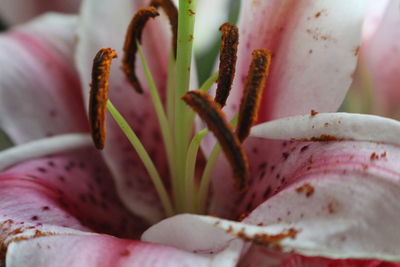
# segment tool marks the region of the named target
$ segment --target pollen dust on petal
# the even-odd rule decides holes
[[[299,231],[293,228],[290,228],[278,234],[264,234],[266,233],[255,234],[251,236],[246,233],[244,229],[243,229],[236,234],[238,237],[245,241],[249,241],[259,245],[272,245],[274,249],[279,249],[279,241],[280,243],[283,239],[290,238],[295,239]]]
[[[122,256],[128,256],[132,253],[127,249],[126,249],[120,252],[121,257]]]
[[[309,184],[310,183],[306,183],[302,185],[301,186],[296,188],[296,192],[300,194],[305,193],[305,194],[307,198],[312,196],[314,192],[314,187]]]

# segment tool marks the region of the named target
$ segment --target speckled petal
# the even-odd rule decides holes
[[[270,225],[293,227],[299,231],[295,239],[287,239],[279,244],[291,251],[310,256],[323,256],[331,258],[352,258],[377,259],[395,261],[400,261],[399,240],[399,232],[396,227],[399,218],[396,214],[400,208],[397,199],[400,189],[400,171],[398,163],[400,156],[400,148],[396,146],[365,142],[357,142],[343,141],[339,142],[308,143],[302,144],[297,143],[288,144],[289,156],[281,164],[277,165],[274,175],[267,171],[264,180],[264,187],[260,181],[257,187],[253,186],[243,203],[250,202],[256,207],[243,222],[258,225]],[[270,194],[265,198],[262,191],[256,188],[265,188],[269,182]],[[262,204],[257,205],[262,198],[266,199]],[[278,173],[283,180],[276,180]],[[275,179],[273,186],[271,180]]]
[[[400,144],[400,122],[396,120],[386,118],[372,115],[344,113],[318,113],[320,114],[297,116],[284,118],[260,124],[252,128],[251,136],[271,139],[286,140],[310,140],[331,141],[344,139],[349,140],[372,141],[396,144]]]
[[[212,213],[220,214],[233,218],[242,218],[250,214],[243,222],[259,225],[286,227],[292,227],[300,231],[294,240],[289,239],[279,244],[290,251],[310,256],[322,256],[332,258],[367,258],[400,261],[398,248],[399,232],[394,228],[398,219],[395,210],[400,209],[396,199],[400,189],[400,149],[396,134],[399,130],[399,122],[392,120],[368,115],[335,113],[300,116],[282,119],[259,125],[258,135],[265,138],[250,137],[245,144],[251,165],[252,177],[249,183],[249,190],[242,196],[229,185],[229,178],[215,180],[215,199]],[[295,138],[299,141],[268,140],[263,138],[291,139]],[[224,170],[219,168],[216,175],[222,178]],[[367,141],[349,141],[348,138]],[[328,134],[339,135],[333,137]]]
[[[73,58],[73,51],[77,18],[73,16],[51,14],[39,18],[27,24],[18,27],[0,35],[0,65],[4,66],[0,74],[0,126],[8,133],[15,143],[22,143],[32,140],[58,134],[73,132],[84,132],[88,130],[87,122],[85,117],[78,76],[74,69]]]
[[[400,192],[400,147],[379,143],[355,141],[305,142],[290,142],[285,144],[277,141],[263,142],[259,140],[256,145],[260,152],[271,151],[271,155],[259,159],[253,158],[253,179],[250,183],[248,192],[235,202],[231,199],[235,211],[241,213],[245,218],[241,223],[207,217],[202,217],[201,220],[211,224],[227,233],[266,247],[271,250],[313,256],[343,259],[349,258],[376,259],[390,261],[400,261],[400,234],[398,230],[400,205],[397,200]],[[274,154],[280,148],[281,154]]]
[[[82,148],[61,154],[49,155],[45,157],[30,160],[16,165],[3,172],[0,176],[0,221],[2,225],[2,234],[9,235],[15,227],[28,225],[45,229],[52,226],[70,228],[78,230],[91,231],[116,235],[122,237],[136,237],[147,226],[144,222],[131,214],[122,204],[117,197],[113,181],[109,172],[97,151],[93,148]],[[7,226],[11,230],[6,230]]]
[[[329,0],[303,0],[297,1],[287,0],[283,1],[279,0],[265,1],[255,0],[251,1],[243,0],[239,24],[241,40],[239,46],[237,72],[230,99],[228,111],[237,110],[244,83],[251,57],[251,51],[255,49],[269,49],[273,54],[270,77],[266,85],[258,121],[264,121],[294,115],[307,113],[311,109],[323,112],[337,111],[352,81],[352,76],[357,60],[357,53],[361,38],[362,20],[369,1],[359,0],[353,1],[341,0],[333,2]]]

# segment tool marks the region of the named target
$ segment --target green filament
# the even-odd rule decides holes
[[[154,79],[150,70],[142,49],[140,45],[137,44],[138,48],[138,52],[140,56],[146,78],[149,85],[152,100],[157,116],[161,130],[164,145],[166,150],[169,166],[174,166],[173,155],[174,151],[173,146],[173,139],[167,117],[164,110],[163,105],[160,99],[157,88],[155,84]],[[175,168],[170,168],[171,177],[175,177]]]
[[[114,119],[127,137],[129,141],[132,145],[143,163],[155,187],[167,216],[171,216],[175,213],[171,203],[167,192],[164,186],[160,176],[153,162],[142,144],[137,136],[127,122],[114,106],[109,99],[107,105],[108,110],[111,114]]]
[[[197,201],[196,211],[199,213],[206,213],[206,201],[208,194],[212,176],[211,175],[217,162],[219,155],[221,151],[221,148],[219,144],[215,144],[214,148],[213,149],[208,158],[207,162],[200,180],[200,184],[199,191],[197,197]],[[235,115],[231,121],[231,126],[236,126],[238,118],[238,115]]]
[[[195,135],[190,144],[187,152],[186,165],[186,184],[185,188],[186,194],[186,210],[189,212],[194,212],[194,202],[196,201],[195,192],[195,173],[196,161],[199,148],[202,141],[208,132],[208,129],[203,129]]]

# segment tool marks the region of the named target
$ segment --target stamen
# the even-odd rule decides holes
[[[154,8],[158,8],[161,6],[164,11],[168,17],[169,21],[170,21],[172,33],[173,33],[172,46],[174,50],[174,55],[176,59],[177,51],[177,45],[178,17],[178,11],[174,3],[170,0],[152,0],[150,4],[150,5],[156,7]]]
[[[111,63],[112,59],[117,57],[116,52],[110,48],[102,48],[96,55],[93,62],[92,75],[92,80],[91,84],[89,108],[89,118],[92,137],[94,143],[97,149],[103,149],[105,141],[106,133],[106,127],[105,123],[106,119],[106,112],[107,108],[106,105],[108,98],[108,88],[109,82],[108,82],[110,70]]]
[[[222,34],[221,39],[220,60],[219,69],[218,84],[215,98],[214,100],[221,105],[221,107],[225,106],[232,84],[234,77],[236,65],[237,57],[237,49],[239,41],[239,36],[237,27],[230,23],[225,23],[219,28]]]
[[[236,129],[236,133],[240,141],[243,142],[247,137],[249,135],[252,124],[257,120],[257,114],[259,107],[265,82],[269,72],[269,68],[271,60],[271,53],[265,50],[259,49],[261,50],[254,50],[252,54],[252,61],[249,70],[245,85],[243,96],[241,102],[239,113],[238,124]]]
[[[220,105],[216,103],[206,94],[200,91],[188,91],[182,98],[206,123],[209,129],[213,132],[221,146],[227,158],[230,163],[234,173],[235,185],[238,189],[243,190],[246,186],[246,182],[249,176],[249,167],[246,154],[242,148],[239,140],[226,120],[224,114],[221,112]]]
[[[136,75],[135,70],[135,62],[137,50],[137,42],[141,43],[141,38],[142,32],[149,18],[153,18],[159,15],[158,10],[154,7],[148,7],[139,9],[133,18],[128,28],[123,49],[124,51],[123,64],[122,68],[131,84],[138,93],[143,93],[142,87]]]

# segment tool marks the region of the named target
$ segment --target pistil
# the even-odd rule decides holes
[[[177,177],[173,178],[177,181],[175,189],[175,202],[179,210],[183,209],[183,202],[185,198],[185,194],[184,190],[185,186],[185,172],[184,168],[185,164],[186,153],[191,135],[192,128],[186,126],[192,123],[188,121],[190,118],[190,110],[180,98],[189,90],[192,58],[192,51],[194,36],[194,29],[196,13],[197,0],[179,0],[178,27],[177,53],[176,64],[176,83],[173,127],[174,131],[176,170]]]

